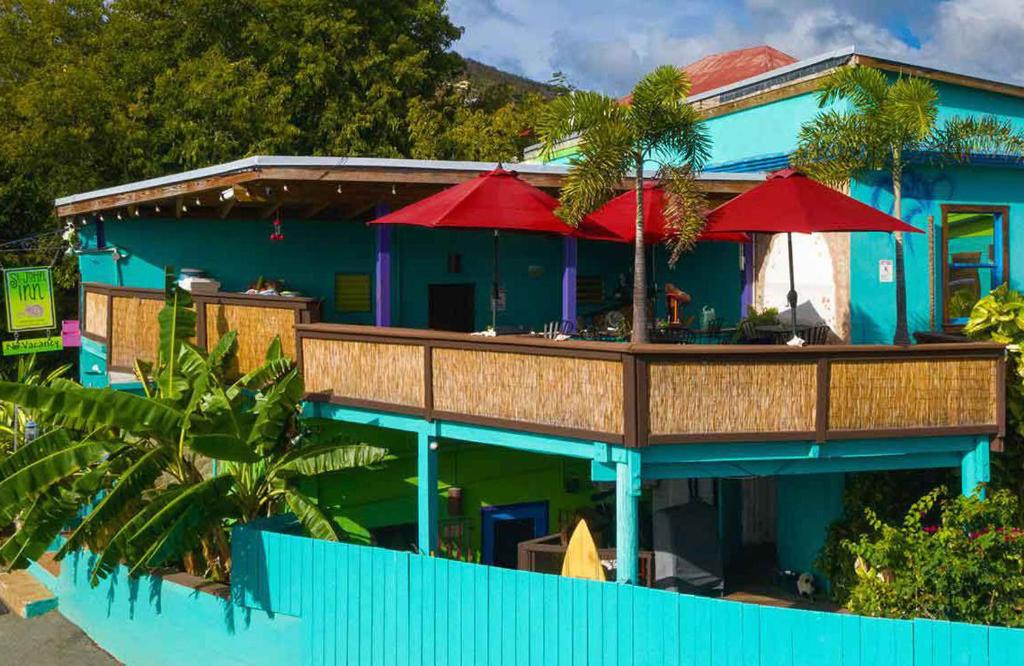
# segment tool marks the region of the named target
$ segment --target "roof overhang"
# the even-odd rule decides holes
[[[57,215],[66,218],[108,213],[124,217],[268,217],[275,214],[310,218],[333,210],[338,217],[351,218],[365,214],[384,203],[394,209],[420,199],[448,186],[462,182],[497,167],[494,162],[443,161],[402,159],[282,156],[255,156],[218,165],[58,198],[54,203]],[[701,179],[712,199],[728,199],[764,180],[764,174],[703,173]],[[567,165],[522,164],[507,165],[531,184],[553,191],[561,187],[569,170]],[[631,186],[629,182],[623,181],[623,190]]]

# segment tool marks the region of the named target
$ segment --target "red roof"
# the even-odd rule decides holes
[[[688,74],[691,82],[691,96],[737,82],[794,63],[797,59],[767,45],[758,46],[709,55],[683,67],[684,71]]]
[[[681,68],[687,73],[691,83],[691,96],[740,81],[797,62],[796,58],[766,45],[751,47],[709,55]],[[632,95],[628,95],[620,100],[626,104],[630,103]]]

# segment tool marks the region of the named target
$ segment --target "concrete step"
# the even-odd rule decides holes
[[[58,600],[46,587],[27,571],[14,571],[0,574],[0,603],[7,607],[10,611],[26,619],[41,615],[56,608],[58,604]]]

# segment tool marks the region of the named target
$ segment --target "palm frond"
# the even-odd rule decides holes
[[[924,148],[938,153],[949,159],[960,162],[968,162],[974,155],[997,155],[1014,157],[1019,160],[1024,158],[1024,133],[1018,131],[1011,121],[991,115],[981,117],[959,116],[947,119],[932,134],[925,143]]]
[[[670,235],[668,243],[671,249],[670,266],[674,266],[681,255],[694,247],[704,227],[709,206],[707,197],[693,170],[688,165],[663,167],[658,174],[665,192],[665,203],[663,212]]]
[[[635,164],[632,132],[623,122],[609,122],[587,129],[582,136],[578,154],[571,161],[572,166],[563,184],[559,208],[555,212],[571,226],[577,226],[585,215],[597,209],[617,193],[625,173]]]
[[[817,96],[819,107],[823,108],[837,101],[849,101],[857,112],[871,113],[880,111],[887,99],[889,83],[885,74],[875,68],[857,66],[853,67],[841,67],[825,78],[818,90]]]
[[[557,97],[545,106],[535,128],[542,147],[541,156],[545,159],[549,159],[561,143],[576,136],[586,129],[595,127],[610,121],[621,121],[624,117],[624,109],[618,101],[612,98],[598,93],[585,91],[575,91],[569,94]]]
[[[884,107],[884,113],[888,120],[888,124],[897,130],[904,143],[908,145],[925,140],[932,131],[938,114],[938,93],[932,82],[916,77],[901,77],[888,88],[888,98]]]
[[[664,65],[658,67],[645,75],[634,86],[631,97],[631,105],[634,112],[643,115],[650,113],[659,108],[667,108],[674,109],[685,104],[691,88],[689,79],[685,71],[672,65]]]
[[[791,158],[791,163],[809,176],[833,186],[840,186],[862,170],[884,168],[890,158],[888,147],[873,129],[873,123],[865,115],[835,110],[821,111],[814,119],[803,124],[798,137],[798,147]]]

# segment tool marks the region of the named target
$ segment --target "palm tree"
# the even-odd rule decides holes
[[[674,66],[662,66],[649,73],[636,84],[629,100],[625,102],[595,92],[575,91],[555,99],[544,110],[537,128],[542,144],[542,156],[549,157],[560,143],[578,137],[580,151],[570,161],[571,167],[561,194],[561,204],[556,213],[573,227],[619,191],[624,180],[631,177],[636,194],[636,238],[634,254],[634,275],[632,342],[647,342],[647,289],[644,238],[644,166],[652,162],[658,166],[656,177],[666,189],[665,213],[669,227],[676,232],[671,242],[673,264],[682,252],[692,248],[703,227],[706,201],[696,178],[710,156],[710,138],[698,112],[686,102],[691,85],[685,73]]]
[[[893,216],[902,219],[902,179],[910,159],[925,154],[938,161],[966,162],[977,153],[1020,155],[1024,150],[1024,136],[1016,132],[1010,123],[992,116],[978,117],[952,117],[938,121],[938,91],[930,81],[910,76],[890,77],[877,69],[854,66],[839,69],[826,78],[817,92],[819,108],[831,107],[836,102],[845,103],[820,112],[815,118],[802,126],[793,164],[811,176],[834,187],[843,187],[852,179],[873,171],[890,172],[894,199]],[[903,237],[898,231],[895,235],[896,326],[893,344],[910,345],[907,316]]]

